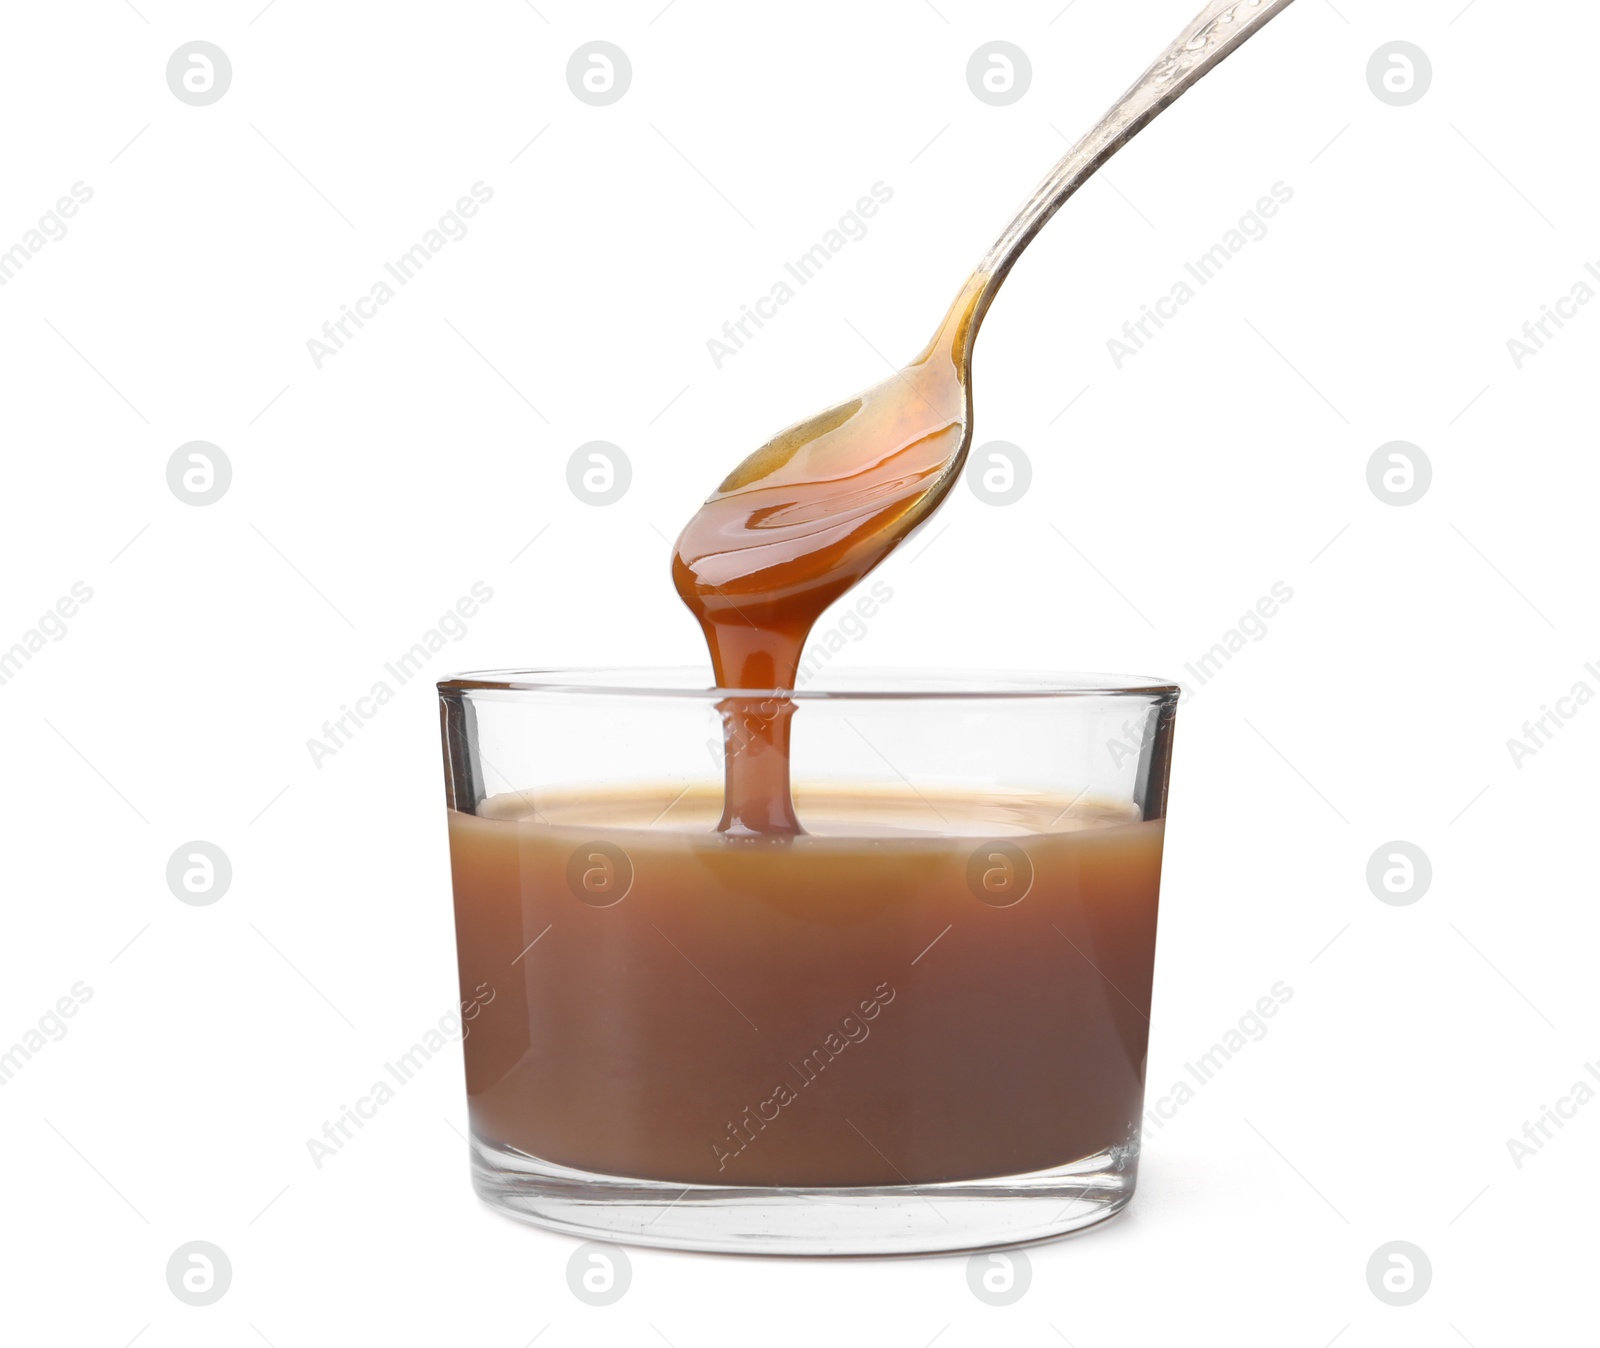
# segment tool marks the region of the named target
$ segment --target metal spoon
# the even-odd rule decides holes
[[[971,363],[976,334],[991,303],[1020,254],[1056,212],[1094,173],[1171,104],[1293,0],[1212,0],[1098,124],[1067,153],[1014,218],[967,282],[930,345],[906,368],[864,393],[784,431],[741,463],[690,521],[678,540],[673,568],[675,586],[706,632],[719,687],[793,689],[803,640],[824,609],[875,567],[934,510],[960,475],[972,434]]]

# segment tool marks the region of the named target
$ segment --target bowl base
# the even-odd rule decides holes
[[[567,1168],[474,1138],[471,1146],[474,1187],[483,1200],[503,1213],[548,1229],[590,1240],[690,1250],[765,1255],[854,1256],[957,1252],[1036,1242],[1080,1230],[1110,1218],[1131,1200],[1136,1182],[1136,1161],[1109,1152],[1030,1174],[954,1182],[859,1188],[785,1188],[688,1185],[588,1173]]]

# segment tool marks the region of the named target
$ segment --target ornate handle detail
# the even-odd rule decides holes
[[[987,277],[967,338],[973,341],[979,323],[1018,256],[1062,205],[1108,160],[1167,107],[1289,5],[1294,0],[1212,0],[1179,37],[1085,137],[1064,156],[1009,225],[979,267],[979,274]]]

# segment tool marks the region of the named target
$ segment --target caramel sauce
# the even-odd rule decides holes
[[[979,272],[968,281],[931,342],[914,361],[875,387],[779,433],[741,463],[706,501],[678,538],[673,564],[674,585],[704,631],[719,688],[793,690],[805,641],[822,612],[871,572],[934,511],[959,475],[972,435],[971,354],[986,277]],[[727,745],[725,807],[719,830],[732,835],[792,835],[802,831],[789,793],[788,752],[794,702],[781,698],[729,698],[722,704]]]
[[[719,792],[667,785],[542,795],[538,811],[517,791],[482,801],[478,814],[449,815],[462,995],[477,1008],[464,1044],[474,1134],[487,1143],[580,1171],[689,1185],[890,1186],[1026,1174],[1092,1156],[1136,1136],[1142,1101],[1164,825],[1106,801],[999,791],[968,795],[796,784],[808,831],[784,841],[782,859],[716,834]],[[968,877],[974,847],[984,838],[1007,838],[1026,848],[1035,876],[1024,901],[996,908],[976,899]],[[632,867],[625,896],[597,907],[574,899],[569,874],[600,838],[624,851]]]

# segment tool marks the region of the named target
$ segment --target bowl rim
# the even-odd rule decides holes
[[[1128,697],[1175,702],[1181,697],[1181,687],[1172,680],[1143,675],[984,670],[826,669],[796,689],[731,689],[714,686],[705,667],[637,667],[586,666],[473,671],[456,674],[436,682],[441,698],[471,694],[507,694],[562,697],[587,696],[715,700],[859,701],[969,701]]]

